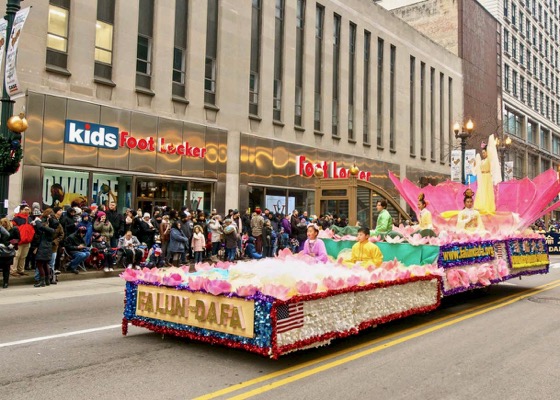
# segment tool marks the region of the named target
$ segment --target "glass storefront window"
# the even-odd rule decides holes
[[[188,201],[184,203],[190,210],[195,211],[199,210],[204,211],[208,216],[212,208],[212,183],[192,182],[189,194]]]
[[[43,176],[43,191],[42,195],[43,203],[43,207],[62,206],[70,205],[74,202],[75,204],[84,205],[88,204],[89,173],[64,170],[49,169],[45,169]]]
[[[96,204],[99,205],[103,204],[108,205],[109,202],[115,202],[117,205],[117,210],[123,212],[127,209],[132,207],[132,177],[112,174],[94,173],[92,175],[92,195],[91,197]]]

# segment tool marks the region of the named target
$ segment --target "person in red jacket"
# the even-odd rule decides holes
[[[32,241],[35,234],[35,228],[30,223],[30,214],[31,210],[28,204],[22,204],[18,213],[14,215],[12,222],[15,226],[17,226],[20,233],[20,240],[18,247],[11,269],[11,276],[19,276],[28,275],[24,271],[25,261]]]

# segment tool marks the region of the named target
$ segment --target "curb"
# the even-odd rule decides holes
[[[80,280],[95,279],[101,279],[105,278],[118,277],[125,269],[119,269],[111,272],[99,271],[94,271],[80,272],[79,274],[69,273],[61,273],[58,277],[58,282],[63,282]],[[26,271],[30,276],[26,276],[18,277],[10,276],[9,282],[9,286],[20,286],[27,285],[31,286],[35,284],[34,273],[33,271]]]

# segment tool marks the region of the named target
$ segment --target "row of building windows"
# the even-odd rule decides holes
[[[550,152],[556,156],[560,156],[560,134],[551,133],[551,130],[527,118],[526,123],[524,128],[524,117],[506,107],[504,110],[503,121],[503,129],[505,133],[526,141],[526,143],[533,145],[543,150]]]
[[[381,149],[384,145],[385,100],[388,102],[388,141],[390,150],[396,151],[396,124],[397,46],[387,43],[380,37],[373,43],[371,31],[363,30],[363,49],[356,48],[358,27],[353,21],[348,21],[348,81],[342,88],[341,69],[342,17],[335,13],[328,14],[323,5],[317,3],[315,9],[315,27],[313,127],[320,134],[325,128],[323,118],[325,76],[324,23],[332,24],[332,99],[330,103],[332,119],[328,125],[334,138],[340,138],[340,108],[341,90],[347,91],[347,115],[348,141],[356,142],[355,114],[357,85],[361,85],[363,96],[363,144],[371,145],[370,111],[375,112],[377,122],[375,143]],[[444,144],[450,133],[449,123],[444,122],[444,105],[448,104],[449,120],[452,121],[452,79],[439,72],[439,93],[436,93],[436,70],[420,62],[420,96],[416,95],[416,59],[411,57],[410,115],[411,119],[410,154],[416,155],[415,133],[416,129],[416,100],[420,99],[420,155],[425,158],[429,150],[431,160],[436,161],[436,144],[439,140],[439,157],[442,162],[446,157]],[[113,48],[113,36],[115,21],[115,0],[97,0],[94,77],[97,83],[112,84]],[[70,0],[50,0],[49,9],[46,69],[61,73],[67,72],[70,8]],[[136,90],[151,94],[153,72],[154,0],[139,0],[136,69]],[[172,94],[176,99],[186,96],[186,68],[189,7],[188,0],[175,0],[173,55],[171,72]],[[260,113],[261,59],[263,12],[263,0],[252,0],[248,111],[249,115],[258,117]],[[207,0],[207,13],[204,82],[204,103],[216,105],[219,11],[219,0]],[[273,119],[280,122],[283,117],[283,106],[286,102],[282,92],[284,76],[285,0],[275,0],[273,80]],[[305,0],[296,0],[295,80],[294,123],[296,129],[303,126],[304,104],[304,72],[306,12]],[[372,45],[376,45],[377,63],[375,67],[377,82],[374,97],[371,92]],[[361,52],[364,75],[360,81],[356,75],[356,62]],[[436,132],[437,104],[439,104],[439,133]],[[430,136],[430,149],[426,148],[428,131]],[[376,100],[375,109],[371,110],[371,98]],[[385,71],[385,57],[388,57],[388,71]],[[389,91],[385,93],[386,78]]]
[[[546,1],[543,8],[543,3],[539,3],[535,0],[529,0],[525,2],[526,13],[523,12],[521,8],[517,6],[516,0],[504,0],[504,16],[513,26],[515,28],[522,32],[523,32],[524,23],[530,26],[532,17],[534,24],[540,24],[549,35],[557,40],[559,28],[555,20],[554,16],[558,17],[560,11],[558,7],[558,3],[549,4]]]
[[[560,125],[560,103],[557,104],[555,95],[551,97],[540,89],[539,85],[534,84],[516,71],[511,69],[509,65],[505,63],[504,68],[503,89],[517,99],[541,114],[544,117],[548,119],[555,124]]]

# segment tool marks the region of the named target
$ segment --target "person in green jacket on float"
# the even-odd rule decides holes
[[[373,231],[373,235],[380,235],[382,238],[393,229],[393,220],[391,214],[387,210],[387,200],[378,200],[376,206],[379,213],[375,230]]]

